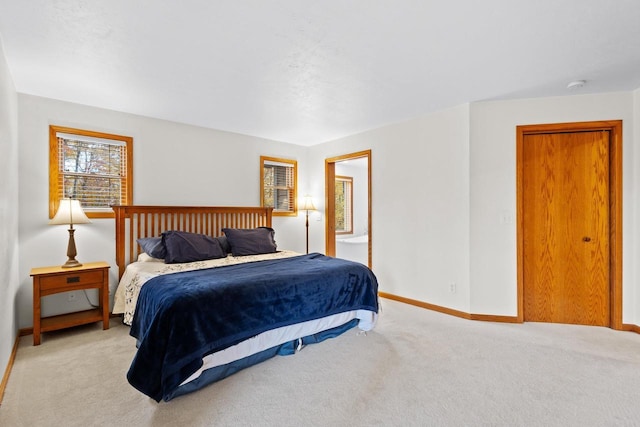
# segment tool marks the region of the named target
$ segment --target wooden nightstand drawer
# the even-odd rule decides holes
[[[96,284],[96,287],[100,286],[104,280],[104,275],[103,270],[93,270],[95,271],[79,272],[71,272],[63,274],[47,276],[41,277],[40,281],[41,291],[45,291],[53,289],[58,289],[69,288],[73,289],[79,286],[86,287],[87,285]]]

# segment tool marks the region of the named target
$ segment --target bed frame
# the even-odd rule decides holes
[[[213,237],[222,236],[222,228],[254,228],[263,226],[272,227],[272,208],[262,207],[205,207],[183,206],[146,206],[122,205],[112,207],[115,213],[116,253],[116,262],[119,268],[119,279],[123,275],[127,265],[137,260],[141,250],[137,242],[139,238],[160,236],[163,231],[174,230],[205,234]]]

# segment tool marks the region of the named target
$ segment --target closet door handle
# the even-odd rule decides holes
[[[590,242],[591,240],[591,238],[587,236],[586,236],[582,238],[583,242]]]

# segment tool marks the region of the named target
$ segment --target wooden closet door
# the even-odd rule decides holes
[[[523,260],[524,282],[524,321],[532,321],[610,326],[609,179],[609,131],[576,132],[536,134],[525,135],[523,147]]]

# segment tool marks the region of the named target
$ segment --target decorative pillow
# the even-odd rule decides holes
[[[223,228],[222,230],[226,236],[231,248],[232,256],[238,256],[271,253],[276,252],[277,246],[274,237],[275,232],[272,228],[264,227],[260,227],[255,229],[239,229]]]
[[[221,245],[226,254],[231,253],[231,247],[226,236],[222,235],[224,236],[215,237],[215,239],[219,241]]]
[[[164,259],[166,256],[166,249],[161,237],[149,237],[137,239],[137,242],[141,247],[144,252],[151,257],[154,258]]]
[[[199,261],[226,257],[227,255],[223,249],[219,241],[211,237],[201,234],[178,231],[167,231],[162,233],[162,239],[166,248],[165,263],[181,263]]]

